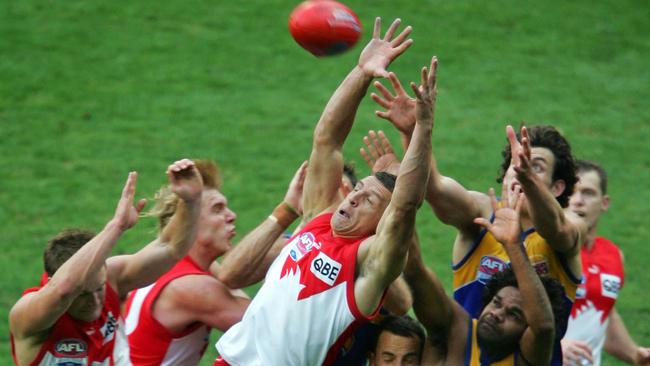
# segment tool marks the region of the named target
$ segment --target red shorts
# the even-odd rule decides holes
[[[218,357],[213,364],[213,366],[230,366],[222,357]]]

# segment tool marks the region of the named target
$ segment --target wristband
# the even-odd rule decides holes
[[[274,209],[272,213],[269,217],[270,220],[273,221],[279,225],[284,229],[285,229],[295,221],[299,216],[292,207],[285,202],[282,202]]]

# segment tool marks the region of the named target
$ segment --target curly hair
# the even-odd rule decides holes
[[[154,197],[155,203],[154,207],[147,212],[147,216],[157,217],[158,221],[158,227],[159,231],[163,230],[169,222],[176,211],[179,200],[178,196],[173,193],[171,187],[167,184],[160,188],[156,193]],[[204,189],[220,189],[222,182],[218,166],[213,160],[193,159],[193,161],[202,178]]]
[[[547,276],[539,276],[550,302],[555,322],[555,334],[558,335],[564,334],[568,317],[566,303],[565,290],[559,281]],[[510,266],[504,270],[493,275],[484,288],[482,296],[483,304],[484,309],[493,298],[502,288],[510,286],[518,289],[518,284],[514,272]]]
[[[552,181],[563,180],[565,183],[565,188],[561,195],[556,198],[560,205],[564,208],[568,206],[569,198],[573,192],[576,181],[577,183],[576,166],[570,145],[566,139],[552,126],[548,125],[540,125],[527,128],[531,147],[541,147],[549,149],[553,154],[555,158],[552,177]],[[503,159],[497,180],[498,183],[502,183],[504,176],[510,165],[511,159],[510,145],[507,143],[502,152]],[[521,139],[520,132],[517,132],[517,139]]]
[[[48,276],[53,276],[58,269],[83,246],[93,238],[96,234],[92,231],[80,229],[65,229],[48,241],[46,248],[43,255],[44,265],[45,270]]]

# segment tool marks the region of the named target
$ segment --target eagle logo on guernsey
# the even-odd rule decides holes
[[[87,356],[87,345],[82,339],[72,339],[64,339],[58,342],[55,346],[55,357],[81,358]]]
[[[480,264],[477,270],[477,274],[476,278],[482,283],[489,281],[494,274],[501,271],[505,269],[507,265],[505,261],[500,258],[493,256],[483,256],[480,260]]]

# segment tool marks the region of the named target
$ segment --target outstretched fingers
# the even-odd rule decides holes
[[[404,40],[409,36],[412,31],[412,27],[411,26],[407,26],[400,34],[391,41],[391,46],[396,47],[399,45],[403,44]]]
[[[396,30],[399,26],[401,22],[401,18],[396,18],[391,24],[385,34],[385,35],[383,39],[385,41],[390,42]]]
[[[379,130],[381,131],[378,131],[379,140],[381,141],[383,149],[386,155],[387,154],[394,154],[394,150],[390,142],[383,131]]]
[[[373,168],[375,163],[375,159],[374,159],[370,156],[369,155],[364,148],[360,148],[359,150],[360,154],[364,159],[366,162],[367,166],[371,169]]]
[[[389,79],[394,90],[397,96],[398,95],[402,95],[406,94],[406,92],[402,86],[397,76],[394,72],[389,72]]]
[[[430,90],[435,90],[436,86],[437,73],[438,61],[437,56],[433,56],[431,61],[428,78],[427,79],[427,84],[432,89]]]
[[[380,16],[375,18],[373,34],[372,38],[377,39],[381,38],[380,37],[381,27],[381,20]]]
[[[374,84],[374,85],[379,91],[382,95],[386,101],[390,102],[394,100],[395,98],[385,86],[378,81],[377,80]],[[389,73],[389,77],[390,75],[392,73]]]
[[[133,198],[135,194],[135,190],[137,179],[137,172],[133,171],[128,174],[126,183],[125,184],[121,195],[122,199],[134,200],[133,199]]]

